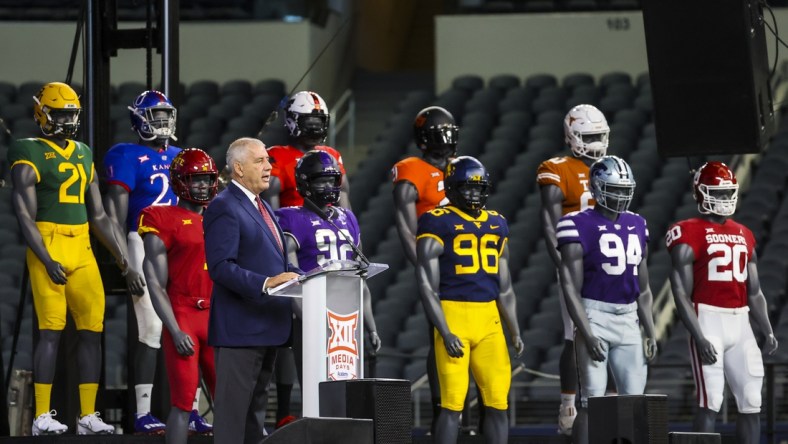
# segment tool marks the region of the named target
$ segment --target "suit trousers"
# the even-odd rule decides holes
[[[267,390],[273,371],[278,347],[215,347],[216,378],[214,424],[214,442],[221,443],[259,444],[265,437],[264,426],[268,395]]]

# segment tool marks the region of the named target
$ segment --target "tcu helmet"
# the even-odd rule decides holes
[[[176,127],[176,117],[177,111],[171,102],[163,93],[153,90],[142,92],[136,99],[131,107],[129,106],[132,129],[139,134],[140,139],[147,141],[158,140],[163,141],[166,145],[170,138],[174,138]],[[163,117],[157,111],[165,111],[167,116]]]
[[[717,161],[708,161],[695,173],[693,182],[694,196],[701,214],[713,214],[721,216],[730,216],[735,212],[738,198],[738,183],[733,171],[724,163]]]
[[[564,119],[565,140],[576,157],[585,157],[593,159],[598,159],[605,155],[608,147],[610,129],[603,113],[593,105],[582,104],[574,107],[568,112]]]
[[[37,95],[33,97],[34,102],[34,118],[41,129],[42,133],[48,136],[62,135],[68,138],[74,138],[79,128],[79,118],[81,107],[77,93],[67,84],[59,82],[52,82],[43,86]]]
[[[483,209],[486,204],[491,184],[488,173],[482,163],[470,156],[461,156],[452,160],[447,166],[444,181],[446,192],[446,196],[452,204],[466,211],[477,213]]]
[[[436,106],[431,106],[420,111],[416,117],[414,123],[414,139],[419,149],[423,151],[436,154],[441,157],[448,157],[456,155],[456,148],[458,141],[458,133],[459,129],[451,113],[442,107]]]
[[[629,165],[619,157],[610,155],[602,157],[591,165],[589,174],[590,178],[590,190],[597,204],[616,213],[626,212],[633,198],[636,184],[633,173]]]
[[[211,157],[204,151],[198,148],[188,148],[179,152],[173,160],[170,166],[170,180],[174,193],[180,198],[198,204],[205,204],[211,201],[216,195],[218,191],[218,171],[216,165]],[[192,194],[191,187],[193,177],[200,175],[210,175],[210,182],[208,192],[206,196],[196,196]]]
[[[329,111],[325,102],[317,93],[309,91],[302,91],[293,95],[287,102],[285,112],[284,126],[288,131],[291,136],[296,138],[303,137],[322,143],[327,136],[330,119]]]
[[[327,152],[318,150],[310,150],[298,162],[295,169],[296,184],[297,190],[302,197],[307,198],[319,206],[334,205],[338,203],[340,196],[340,187],[342,180],[342,174],[335,158]],[[315,186],[313,180],[322,177],[328,177],[333,178],[333,184],[325,186]]]

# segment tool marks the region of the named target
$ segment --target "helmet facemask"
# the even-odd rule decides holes
[[[62,136],[65,138],[71,138],[75,137],[78,131],[80,123],[79,118],[81,112],[81,108],[51,108],[46,105],[42,105],[38,98],[34,97],[34,101],[45,119],[45,123],[40,126],[42,133],[47,136]]]
[[[322,144],[325,140],[328,134],[329,116],[324,114],[313,113],[315,114],[298,114],[296,118],[297,132],[293,135],[309,146],[314,146]]]
[[[735,213],[738,197],[738,184],[707,185],[702,183],[697,186],[698,191],[702,196],[702,200],[698,203],[699,211],[703,214],[712,214],[725,217],[733,215]]]
[[[458,136],[459,128],[451,124],[445,124],[437,127],[431,128],[422,132],[422,137],[419,141],[419,147],[424,151],[426,156],[438,159],[445,159],[455,156],[457,151]]]
[[[338,204],[340,195],[341,174],[330,172],[314,175],[308,179],[305,192],[306,196],[316,204],[321,207]]]
[[[622,213],[627,211],[634,196],[635,185],[634,182],[628,185],[620,184],[614,184],[608,183],[600,179],[596,179],[594,187],[597,189],[594,195],[596,201],[596,205],[600,206],[616,213]]]
[[[489,192],[489,184],[485,179],[467,181],[447,189],[446,194],[451,204],[477,217],[481,211],[485,207]]]
[[[567,139],[573,153],[577,157],[584,157],[596,160],[606,155],[607,150],[609,143],[609,131],[605,131],[596,133],[583,133],[576,131]]]
[[[133,128],[138,134],[141,140],[149,141],[158,140],[167,145],[170,139],[174,137],[176,128],[177,116],[177,111],[174,107],[163,105],[146,108],[140,108],[136,109],[131,107],[127,108],[138,117],[137,127]]]
[[[218,191],[218,174],[212,173],[196,173],[189,174],[179,178],[186,190],[180,197],[191,202],[199,204],[207,204],[215,197]]]

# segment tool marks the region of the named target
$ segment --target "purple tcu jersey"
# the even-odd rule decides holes
[[[583,298],[618,304],[628,304],[634,302],[640,294],[638,275],[638,268],[648,241],[648,231],[645,219],[637,214],[629,212],[621,213],[616,221],[611,221],[592,209],[570,213],[558,220],[556,235],[558,247],[571,243],[580,243],[583,250],[584,279],[581,294]]]
[[[329,212],[332,222],[342,230],[345,237],[337,233],[336,229],[311,211],[302,207],[286,207],[276,211],[279,223],[284,233],[295,240],[298,249],[297,253],[299,268],[307,272],[332,259],[349,260],[354,259],[354,252],[344,237],[350,239],[358,246],[360,242],[360,232],[356,216],[350,211],[340,207],[330,207]]]
[[[143,209],[153,205],[177,205],[177,197],[173,192],[170,185],[169,172],[170,163],[181,149],[170,145],[164,150],[158,151],[146,146],[128,143],[114,145],[105,155],[104,162],[107,183],[119,185],[126,189],[129,194],[129,205],[126,222],[129,232],[136,232],[140,213]]]

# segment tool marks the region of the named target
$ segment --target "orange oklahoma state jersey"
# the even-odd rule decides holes
[[[407,181],[414,185],[418,194],[416,205],[417,217],[441,205],[449,204],[445,196],[444,183],[444,172],[420,158],[416,157],[410,157],[398,162],[392,169],[392,177],[395,184],[401,181]]]
[[[580,159],[570,156],[551,158],[541,163],[537,170],[537,182],[540,186],[549,185],[554,185],[560,188],[564,196],[562,211],[563,215],[575,211],[580,211],[594,206],[595,202],[589,190],[589,167]]]

